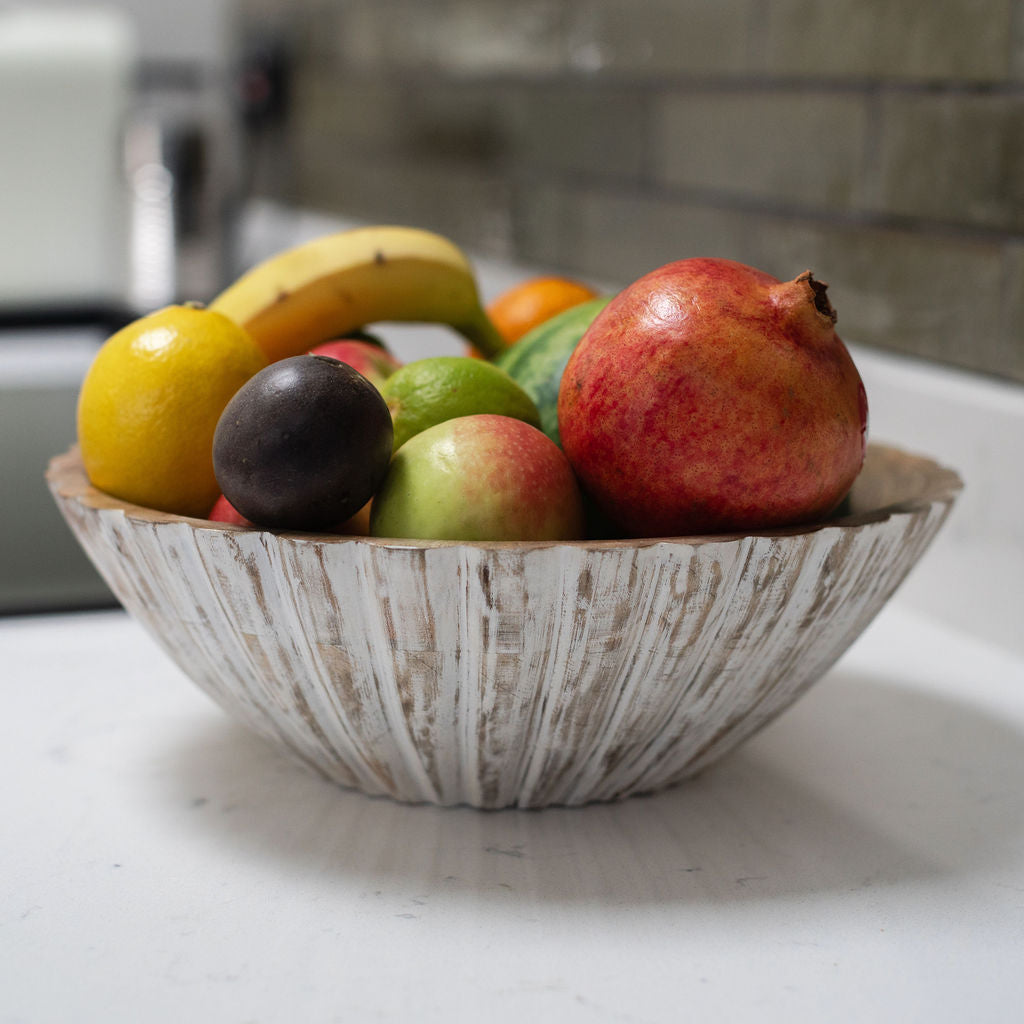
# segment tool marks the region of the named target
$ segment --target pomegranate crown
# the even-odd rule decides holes
[[[818,312],[827,317],[834,325],[837,321],[838,317],[827,296],[828,283],[815,279],[811,270],[806,270],[796,278],[796,282],[806,282],[812,292],[813,303]]]

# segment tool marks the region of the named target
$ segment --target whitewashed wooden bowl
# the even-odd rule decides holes
[[[407,801],[492,808],[576,805],[658,790],[708,767],[783,711],[832,665],[873,618],[934,538],[962,485],[957,475],[927,459],[872,445],[846,516],[809,528],[733,536],[569,543],[423,543],[252,530],[169,515],[120,502],[89,486],[75,449],[52,461],[47,476],[53,494],[72,530],[117,597],[191,679],[232,714],[338,784]]]

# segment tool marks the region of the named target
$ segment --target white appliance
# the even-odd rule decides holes
[[[74,441],[75,398],[82,375],[97,346],[118,322],[128,280],[127,203],[122,166],[122,133],[134,86],[137,46],[131,20],[116,10],[85,7],[65,9],[25,5],[0,8],[0,307],[0,612],[31,611],[45,607],[105,604],[112,598],[69,536],[42,481],[47,459]]]
[[[3,226],[0,247],[0,315],[4,310],[94,306],[118,301],[126,290],[126,207],[120,148],[122,127],[131,99],[136,53],[132,24],[122,12],[98,8],[16,7],[0,9],[0,222]]]

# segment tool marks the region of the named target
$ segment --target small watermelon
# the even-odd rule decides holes
[[[562,375],[570,356],[594,318],[610,302],[611,296],[600,296],[566,310],[534,328],[494,361],[507,372],[534,401],[540,413],[541,429],[551,440],[560,445],[557,415],[558,392]]]

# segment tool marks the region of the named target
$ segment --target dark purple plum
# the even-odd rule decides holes
[[[330,357],[306,354],[277,361],[252,377],[229,401],[216,427],[213,450],[215,476],[226,498],[248,521],[265,528],[309,531],[328,530],[352,516],[371,498],[386,476],[392,451],[393,429],[390,413],[378,390],[354,368]]]

